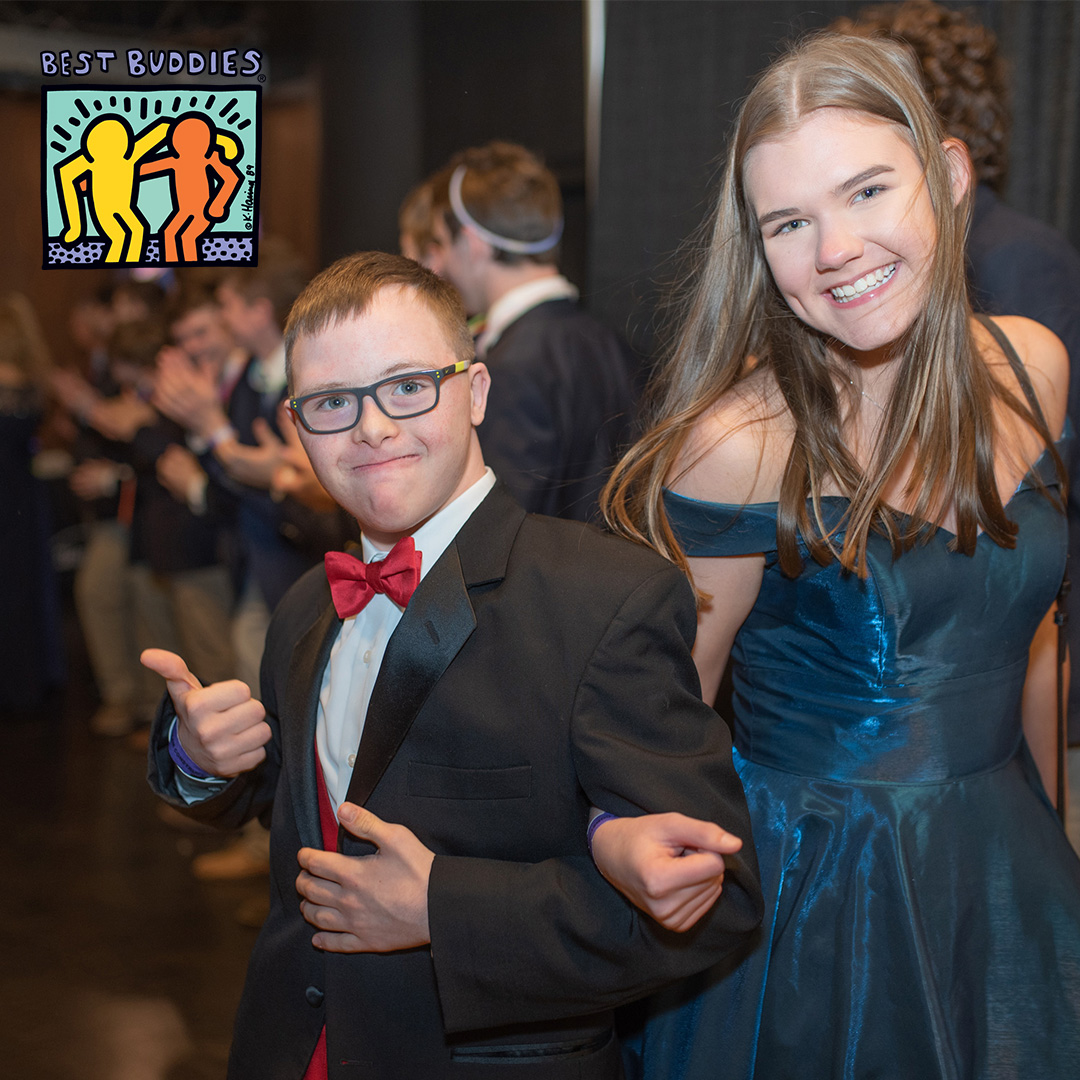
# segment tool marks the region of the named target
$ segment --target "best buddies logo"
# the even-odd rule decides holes
[[[89,83],[82,86],[42,86],[42,200],[44,267],[147,267],[257,264],[261,86],[229,85],[105,86]],[[261,55],[254,50],[204,53],[129,49],[125,55],[128,73],[136,78],[164,74],[259,77]],[[117,56],[110,51],[41,53],[42,75],[68,77],[109,72]]]

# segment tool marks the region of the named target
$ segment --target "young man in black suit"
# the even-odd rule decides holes
[[[174,653],[144,654],[170,687],[151,742],[150,780],[160,795],[198,819],[233,827],[256,814],[272,821],[271,911],[256,944],[236,1025],[229,1072],[233,1079],[515,1077],[523,1064],[536,1079],[621,1077],[611,1009],[709,964],[743,943],[762,915],[757,876],[746,811],[725,725],[702,702],[689,648],[695,633],[695,602],[685,577],[654,554],[579,523],[526,515],[484,463],[475,429],[483,418],[489,384],[454,291],[425,269],[395,255],[363,254],[342,260],[315,278],[296,303],[287,328],[294,408],[305,447],[322,484],[362,525],[364,563],[338,552],[291,589],[273,616],[263,663],[261,704],[239,681],[201,687]],[[601,878],[588,853],[591,805],[629,815],[670,808],[721,823],[707,841],[728,854],[723,898],[689,933],[673,934],[639,913]]]
[[[497,141],[461,151],[420,189],[430,201],[430,240],[413,244],[423,261],[457,288],[469,314],[483,317],[476,327],[478,356],[492,372],[493,384],[479,438],[485,459],[528,511],[584,521],[598,518],[598,495],[618,455],[630,443],[640,365],[624,340],[577,304],[578,289],[560,273],[558,264],[563,223],[563,203],[558,181],[533,153],[515,144]]]

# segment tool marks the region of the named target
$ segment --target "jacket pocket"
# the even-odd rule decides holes
[[[592,1037],[551,1043],[460,1046],[451,1048],[451,1057],[454,1062],[479,1064],[525,1064],[557,1058],[571,1058],[588,1056],[605,1048],[611,1040],[613,1032],[607,1031]]]
[[[409,796],[461,800],[490,800],[528,798],[532,792],[532,766],[526,765],[503,768],[477,769],[451,767],[412,761],[408,766],[407,790]]]

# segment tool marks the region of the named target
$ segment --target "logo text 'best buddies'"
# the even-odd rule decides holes
[[[180,51],[176,50],[130,49],[124,55],[128,75],[134,77],[163,74],[174,75],[182,73],[229,77],[254,77],[260,73],[262,54],[251,48],[241,55],[238,49],[211,50],[206,53],[195,50]],[[111,65],[118,60],[115,50],[76,51],[41,51],[40,58],[43,76],[81,77],[99,73],[116,75]]]
[[[42,205],[46,267],[256,264],[261,87],[232,86],[106,87],[89,84],[84,88],[42,87]]]

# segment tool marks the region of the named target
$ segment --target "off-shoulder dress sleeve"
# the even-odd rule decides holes
[[[762,503],[742,505],[707,502],[687,497],[665,489],[663,497],[665,510],[678,542],[688,557],[735,556],[776,551],[776,503]]]

